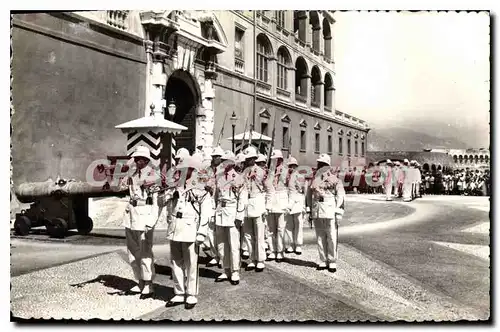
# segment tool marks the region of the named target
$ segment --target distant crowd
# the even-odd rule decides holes
[[[434,171],[421,171],[420,195],[452,195],[475,196],[489,196],[491,192],[490,170],[476,170],[462,169],[460,170],[453,170],[444,172],[440,170]],[[350,169],[345,175],[344,181],[347,192],[366,193],[384,193],[384,189],[382,185],[368,185],[366,177],[368,168],[366,166],[361,172],[360,181],[354,181],[355,177],[356,169]]]

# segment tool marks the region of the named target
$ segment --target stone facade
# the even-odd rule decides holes
[[[331,12],[323,11],[154,11],[132,11],[109,10],[88,12],[13,14],[12,59],[13,132],[12,139],[13,178],[15,183],[39,181],[61,177],[84,181],[86,169],[91,162],[111,156],[126,156],[126,137],[114,126],[147,115],[154,109],[163,108],[167,117],[168,104],[176,104],[176,111],[173,120],[190,128],[176,137],[177,148],[184,146],[192,150],[200,146],[208,152],[219,140],[223,123],[234,111],[239,119],[236,128],[236,134],[252,124],[255,130],[270,135],[276,122],[275,147],[291,153],[302,164],[314,164],[319,153],[330,153],[336,165],[364,165],[369,129],[367,123],[335,109],[335,71],[333,43],[334,19]],[[227,120],[220,143],[225,149],[230,149],[231,124]],[[166,158],[170,144],[162,138],[164,150]]]

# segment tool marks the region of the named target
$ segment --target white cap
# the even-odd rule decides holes
[[[324,153],[322,155],[321,153],[317,160],[317,162],[321,162],[327,164],[329,167],[331,164],[331,160],[330,156]]]
[[[238,163],[242,163],[246,160],[246,156],[242,153],[238,153],[236,156],[236,162]]]
[[[404,159],[403,163],[406,164],[410,163],[409,162],[409,160],[408,159]]]
[[[397,166],[400,166],[400,162],[399,161],[395,161],[395,163],[393,163]]]
[[[211,154],[211,156],[223,156],[224,154],[224,150],[219,146],[218,146],[214,148]]]
[[[236,160],[236,156],[234,154],[231,150],[227,150],[225,151],[224,152],[224,153],[221,158],[223,160],[229,160],[234,161]]]
[[[294,165],[298,166],[298,162],[297,162],[296,158],[292,157],[289,157],[287,165],[290,166],[290,165]]]
[[[137,146],[131,157],[133,158],[137,157],[141,157],[151,160],[151,156],[150,151],[146,146]]]
[[[266,156],[262,154],[261,155],[259,152],[258,157],[256,161],[257,163],[260,162],[266,162],[267,160]]]
[[[243,154],[244,154],[246,159],[255,158],[257,158],[258,157],[257,150],[256,148],[252,146],[248,146],[244,151]]]
[[[193,168],[197,170],[201,169],[202,167],[202,162],[198,156],[194,155],[193,156],[189,156],[180,161],[176,168],[178,169],[189,168]]]
[[[281,150],[277,149],[274,149],[272,152],[270,159],[279,159],[279,158],[283,159],[283,155]]]
[[[393,164],[393,162],[389,159],[387,159],[386,162],[386,164]]]
[[[189,151],[185,148],[180,148],[176,153],[175,158],[178,159],[182,159],[190,155]]]

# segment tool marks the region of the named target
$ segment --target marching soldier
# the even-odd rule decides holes
[[[317,160],[317,169],[312,183],[310,188],[312,200],[311,215],[313,219],[316,232],[319,257],[318,270],[323,270],[327,268],[329,272],[336,272],[336,264],[338,257],[338,224],[344,213],[345,190],[341,180],[335,176],[330,166],[331,162],[330,157],[326,154],[321,154]]]
[[[290,253],[294,252],[298,255],[302,254],[301,247],[303,243],[303,221],[306,210],[306,202],[305,198],[306,188],[306,180],[304,174],[300,174],[296,169],[298,166],[297,160],[291,156],[288,161],[289,175],[287,181],[289,204],[289,214],[285,218],[287,219],[285,232],[290,242],[290,246],[287,248],[286,253]]]
[[[258,156],[258,157],[255,162],[256,165],[264,169],[265,170],[267,170],[266,167],[267,169],[266,165],[267,159],[265,155],[259,153]]]
[[[416,163],[416,196],[417,198],[421,198],[421,186],[422,178],[421,169],[420,171],[421,166],[417,161]]]
[[[411,201],[412,189],[412,181],[409,163],[408,159],[404,159],[403,166],[401,170],[402,172],[403,184],[402,188],[403,194],[403,201],[407,202]]]
[[[245,149],[244,153],[246,157],[246,167],[243,174],[248,194],[248,199],[245,219],[243,225],[245,236],[246,247],[248,251],[251,261],[247,266],[247,270],[255,269],[258,272],[263,271],[265,267],[264,262],[266,258],[265,249],[265,224],[263,220],[263,216],[266,212],[265,191],[264,187],[265,183],[265,171],[261,168],[255,165],[255,161],[258,157],[256,147],[250,146]]]
[[[287,175],[287,171],[285,167],[283,167],[283,156],[281,150],[275,148],[270,158],[272,160],[271,171],[268,172],[268,176],[266,180],[266,208],[268,212],[267,217],[267,221],[270,237],[271,237],[268,260],[276,259],[279,262],[284,259],[283,253],[284,251],[284,238],[286,225],[285,216],[289,211],[288,189],[285,184]]]
[[[265,239],[266,251],[266,255],[268,255],[271,253],[272,243],[272,239],[271,235],[269,231],[269,226],[267,220],[267,215],[263,215],[263,219],[265,226]],[[256,165],[262,168],[265,172],[266,175],[268,171],[267,166],[267,157],[263,154],[259,153],[257,158],[255,162]]]
[[[384,180],[384,185],[386,196],[386,200],[388,201],[392,201],[392,191],[394,180],[394,170],[392,161],[389,158],[386,162],[386,177]]]
[[[199,247],[205,240],[209,221],[212,216],[212,208],[208,193],[203,185],[198,180],[196,173],[201,167],[201,161],[190,155],[177,165],[176,176],[177,182],[175,188],[169,189],[166,195],[168,214],[173,217],[168,218],[167,237],[170,242],[170,248],[175,296],[166,303],[167,308],[184,303],[186,309],[191,309],[196,305],[198,292],[198,263]]]
[[[213,149],[211,154],[210,169],[206,171],[209,173],[209,177],[208,181],[206,185],[206,189],[210,194],[210,199],[212,206],[214,212],[213,217],[210,222],[207,235],[208,245],[207,244],[209,255],[213,258],[205,266],[210,267],[220,265],[222,256],[220,258],[217,250],[217,246],[215,234],[215,216],[216,202],[214,197],[216,186],[216,177],[217,167],[221,164],[224,153],[223,149],[219,145]]]
[[[120,184],[121,187],[128,187],[130,198],[126,211],[129,217],[124,220],[127,249],[129,260],[132,267],[135,279],[138,281],[138,285],[127,291],[123,294],[136,294],[141,293],[140,299],[145,299],[153,296],[153,280],[155,276],[153,249],[153,238],[154,228],[158,220],[158,205],[153,202],[154,197],[157,203],[157,194],[153,195],[149,188],[155,183],[147,183],[150,178],[152,169],[148,165],[151,161],[150,150],[144,146],[138,146],[132,156],[136,166],[135,172],[129,177],[125,177]]]
[[[416,197],[416,162],[415,160],[411,160],[410,162],[410,166],[409,171],[412,185],[411,194],[411,200],[414,200]]]
[[[216,282],[226,281],[230,277],[230,282],[234,285],[239,284],[240,277],[239,273],[241,260],[240,255],[241,227],[244,219],[245,205],[245,195],[248,197],[242,175],[238,174],[234,169],[235,161],[235,155],[230,151],[226,151],[223,158],[225,162],[223,164],[224,168],[222,172],[218,172],[216,189],[217,205],[215,220],[216,228],[216,234],[219,257],[222,257],[222,261],[224,272],[216,278]]]

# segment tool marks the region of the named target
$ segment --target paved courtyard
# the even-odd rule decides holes
[[[347,212],[339,231],[340,238],[338,272],[316,271],[314,263],[317,255],[313,230],[306,223],[304,253],[299,256],[292,254],[282,263],[266,262],[266,271],[259,273],[242,271],[242,280],[238,286],[213,282],[221,271],[217,267],[205,268],[206,257],[200,259],[200,287],[199,304],[190,312],[181,307],[165,308],[164,304],[173,294],[173,283],[168,265],[168,246],[162,228],[156,231],[154,248],[157,268],[156,293],[154,299],[140,300],[138,296],[120,296],[115,293],[130,287],[133,278],[125,253],[123,230],[113,225],[107,224],[88,236],[72,235],[63,240],[51,240],[41,231],[26,238],[13,237],[11,241],[11,309],[14,316],[21,318],[119,318],[185,320],[191,319],[240,320],[317,320],[321,321],[386,320],[467,320],[488,319],[490,315],[489,197],[454,197],[430,196],[410,203],[386,202],[378,195],[348,195]]]

